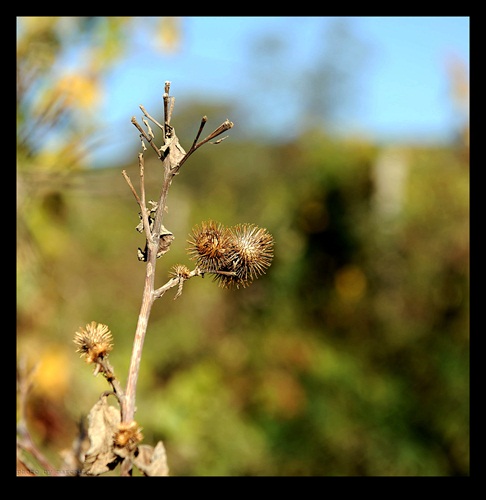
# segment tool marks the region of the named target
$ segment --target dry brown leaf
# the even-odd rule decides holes
[[[133,462],[138,469],[148,476],[169,476],[169,471],[166,453],[163,443],[159,441],[154,449],[151,445],[139,445],[139,454]]]
[[[120,459],[114,452],[114,448],[113,437],[118,428],[120,421],[120,414],[118,410],[112,406],[108,405],[106,397],[102,397],[93,407],[90,412],[88,418],[89,423],[88,434],[90,441],[90,447],[86,454],[83,469],[83,473],[89,475],[99,475],[114,468]]]

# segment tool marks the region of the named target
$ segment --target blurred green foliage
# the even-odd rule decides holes
[[[468,265],[468,168],[450,149],[406,149],[407,179],[401,212],[390,217],[379,212],[374,196],[372,168],[380,149],[360,142],[341,142],[317,135],[283,146],[259,146],[228,141],[193,158],[176,180],[170,195],[167,225],[176,237],[171,252],[159,262],[159,280],[162,284],[172,263],[188,263],[185,240],[193,225],[211,217],[224,223],[251,222],[266,226],[275,237],[275,260],[268,273],[247,289],[235,291],[220,290],[209,277],[187,281],[182,296],[174,302],[168,294],[154,306],[144,352],[137,404],[147,442],[163,439],[167,445],[172,474],[233,475],[434,475],[467,474],[469,442]],[[42,287],[27,301],[27,275],[19,275],[19,351],[59,349],[67,382],[53,399],[62,399],[71,419],[87,412],[104,384],[92,382],[89,369],[77,360],[70,339],[76,329],[93,319],[108,324],[115,335],[115,349],[111,358],[122,381],[126,375],[143,283],[143,265],[136,260],[136,248],[144,243],[134,228],[138,221],[136,204],[117,169],[86,173],[84,190],[62,192],[64,219],[52,217],[42,224],[61,235],[67,250],[52,258]],[[147,171],[158,171],[158,164],[148,161]],[[55,384],[47,388],[43,398],[59,388]],[[156,186],[157,175],[151,175],[150,185]]]
[[[137,417],[148,445],[163,439],[172,475],[469,475],[469,165],[465,149],[457,146],[385,148],[358,138],[338,139],[313,128],[291,143],[271,145],[254,141],[239,142],[236,127],[222,145],[202,147],[185,165],[171,188],[165,224],[176,236],[170,252],[158,261],[157,281],[162,286],[173,263],[190,264],[184,250],[191,227],[211,218],[228,225],[250,222],[267,228],[275,238],[275,259],[267,274],[243,290],[221,290],[208,276],[186,282],[182,296],[174,301],[170,290],[153,308],[143,355],[137,398]],[[72,340],[75,330],[93,320],[110,325],[116,347],[109,357],[120,380],[125,383],[144,280],[144,264],[137,261],[137,247],[145,244],[135,227],[139,223],[137,205],[121,175],[122,168],[136,181],[138,136],[134,128],[134,153],[124,166],[52,176],[44,183],[29,182],[29,197],[21,196],[17,262],[17,326],[18,354],[39,365],[28,421],[38,442],[53,454],[68,447],[76,435],[76,422],[85,415],[108,385],[78,358]],[[199,117],[196,104],[186,103],[175,109],[173,121],[183,145],[190,145]],[[160,164],[146,151],[147,196],[155,200],[161,186]],[[19,150],[19,182],[22,189],[37,165]],[[217,127],[221,108],[203,111]]]

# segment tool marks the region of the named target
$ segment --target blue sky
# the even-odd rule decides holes
[[[322,51],[326,50],[325,32],[338,18],[326,17],[183,17],[181,21],[181,38],[178,51],[172,54],[154,50],[151,31],[147,27],[155,18],[140,18],[135,31],[135,42],[121,63],[115,67],[108,78],[106,98],[103,107],[103,120],[112,137],[118,137],[111,148],[99,152],[95,158],[100,161],[107,155],[123,155],[134,137],[131,115],[140,116],[138,105],[143,103],[151,114],[159,116],[162,109],[154,109],[160,102],[165,79],[172,82],[172,93],[180,103],[195,95],[203,100],[233,103],[239,110],[240,123],[236,123],[232,135],[247,136],[265,131],[278,140],[292,139],[293,119],[298,115],[305,82],[301,78],[312,68]],[[344,17],[345,21],[364,52],[364,58],[349,69],[354,83],[337,121],[329,125],[342,133],[361,133],[375,141],[442,141],[450,139],[457,121],[451,101],[447,65],[454,57],[469,66],[469,17]],[[262,36],[281,36],[285,46],[284,57],[278,54],[259,62],[255,57],[255,45]],[[265,77],[274,84],[265,85]],[[275,85],[275,79],[281,82],[281,87]]]

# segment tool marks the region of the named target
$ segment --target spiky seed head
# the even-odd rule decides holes
[[[253,280],[264,274],[272,262],[273,256],[273,247],[274,241],[272,236],[265,228],[261,228],[253,224],[240,224],[230,229],[230,249],[226,253],[226,264],[219,269],[224,273],[217,274],[215,278],[223,288],[229,288],[236,287],[236,288],[249,286]]]
[[[184,265],[179,264],[175,264],[171,269],[169,276],[172,278],[188,279],[190,275],[190,271],[188,267]]]
[[[187,241],[191,245],[187,250],[191,259],[195,260],[199,268],[208,272],[214,271],[225,265],[226,257],[229,247],[229,234],[227,229],[222,224],[211,221],[202,222],[200,226],[196,225],[193,229],[191,235],[191,239]]]
[[[240,224],[231,228],[225,228],[222,224],[211,221],[206,221],[193,228],[189,243],[188,254],[197,264],[201,271],[214,274],[214,279],[222,288],[234,288],[247,287],[255,279],[264,274],[272,262],[274,241],[272,236],[265,228],[261,228],[253,224]]]
[[[89,364],[97,362],[101,358],[106,357],[113,347],[112,341],[113,339],[111,332],[107,325],[102,324],[92,321],[91,323],[86,325],[84,329],[80,327],[79,330],[75,333],[73,341],[78,347],[76,351],[81,353],[81,357],[85,357],[86,362]]]

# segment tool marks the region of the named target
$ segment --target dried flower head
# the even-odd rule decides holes
[[[215,279],[219,281],[220,286],[226,288],[237,287],[245,287],[251,284],[253,280],[264,274],[272,262],[273,256],[273,247],[274,241],[272,236],[265,228],[261,228],[253,224],[241,224],[230,229],[231,237],[230,236],[231,249],[227,254],[227,261],[224,267],[219,270],[224,272],[216,275]]]
[[[174,298],[174,300],[178,298],[182,293],[184,281],[190,278],[190,270],[184,265],[178,264],[173,266],[169,275],[172,279],[177,278],[179,282],[178,290]]]
[[[191,235],[192,239],[187,241],[192,245],[187,249],[191,258],[196,261],[201,271],[214,274],[214,279],[222,288],[236,288],[248,286],[255,279],[266,272],[273,259],[273,247],[274,241],[272,236],[265,228],[261,228],[253,224],[241,224],[231,228],[225,228],[222,224],[209,221],[194,227]]]
[[[188,242],[190,246],[187,250],[190,257],[197,262],[198,267],[208,272],[215,271],[225,265],[229,246],[228,238],[229,234],[228,230],[221,224],[210,220],[206,222],[201,222],[201,227],[195,226],[192,231],[191,238]]]
[[[130,422],[121,422],[118,426],[118,430],[114,436],[114,445],[120,448],[125,448],[129,451],[135,450],[138,444],[143,440],[142,429],[135,420]]]
[[[188,267],[184,265],[179,264],[175,264],[172,268],[169,274],[170,277],[173,278],[188,279],[190,275],[190,271]]]
[[[81,357],[85,357],[87,363],[90,364],[98,361],[99,358],[106,357],[113,347],[112,340],[113,340],[112,335],[107,325],[102,324],[92,321],[91,323],[86,325],[85,329],[81,328],[75,333],[73,341],[78,347],[76,351],[81,353]]]

